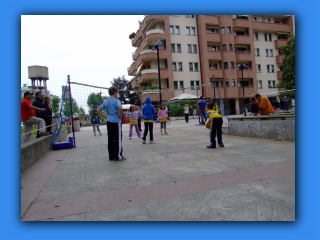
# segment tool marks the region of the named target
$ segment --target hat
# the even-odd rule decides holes
[[[30,92],[28,91],[24,93],[24,98],[25,96],[31,94],[29,95],[33,95],[34,94]]]

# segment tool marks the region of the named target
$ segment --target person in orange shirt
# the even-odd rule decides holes
[[[274,112],[274,110],[269,100],[264,96],[259,95],[261,94],[256,94],[255,96],[256,100],[260,102],[259,107],[261,116],[262,115],[267,115]]]

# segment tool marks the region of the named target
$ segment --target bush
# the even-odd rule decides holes
[[[170,107],[171,111],[171,116],[174,117],[180,116],[184,116],[184,106],[175,105],[171,105]]]
[[[147,48],[150,49],[151,49],[155,46],[152,44],[148,44]]]
[[[136,34],[137,33],[133,32],[129,35],[129,39],[131,39],[135,37]]]
[[[140,88],[142,89],[141,90],[143,91],[148,89],[149,88],[144,86]]]

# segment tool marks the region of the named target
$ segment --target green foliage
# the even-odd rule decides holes
[[[133,32],[129,35],[129,39],[131,39],[135,37],[136,34],[137,33]]]
[[[60,99],[57,97],[55,97],[53,98],[51,103],[53,116],[58,116],[59,112],[58,114],[59,109],[59,105]]]
[[[283,62],[278,65],[278,66],[282,71],[282,78],[280,82],[277,86],[277,87],[284,88],[288,89],[286,90],[295,89],[295,36],[291,35],[288,40],[287,44],[281,47],[280,52],[284,55]],[[281,99],[284,95],[287,95],[289,98],[294,99],[295,97],[295,91],[291,91],[293,92],[289,92],[280,94]]]
[[[182,105],[172,105],[170,106],[171,112],[171,116],[174,117],[180,116],[184,116],[184,106]]]
[[[153,44],[148,44],[147,47],[148,49],[152,49],[154,46]]]
[[[66,98],[64,100],[62,113],[63,113],[64,116],[66,116],[67,111],[68,113],[67,117],[71,117],[70,103],[70,99]],[[74,115],[79,113],[79,107],[77,103],[73,97],[72,100],[72,114]]]
[[[85,111],[81,106],[79,110],[79,115],[81,119],[84,119],[85,117]]]
[[[105,100],[109,98],[108,96],[101,96],[100,93],[90,93],[87,99],[87,105],[89,109],[89,114],[91,117],[93,110],[94,110],[99,108],[103,102]]]

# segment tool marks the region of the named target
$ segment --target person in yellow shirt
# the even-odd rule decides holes
[[[209,118],[206,123],[206,125],[207,129],[211,121],[210,132],[210,145],[207,146],[207,148],[216,148],[216,141],[215,139],[217,134],[218,145],[221,147],[224,147],[224,145],[222,141],[222,127],[223,121],[222,117],[217,110],[215,105],[215,110],[213,110],[213,103],[208,103],[206,108],[208,115],[209,113]]]
[[[264,96],[259,95],[261,94],[256,94],[255,96],[256,100],[260,102],[259,107],[261,116],[262,115],[267,115],[274,112],[274,110],[269,100]]]

